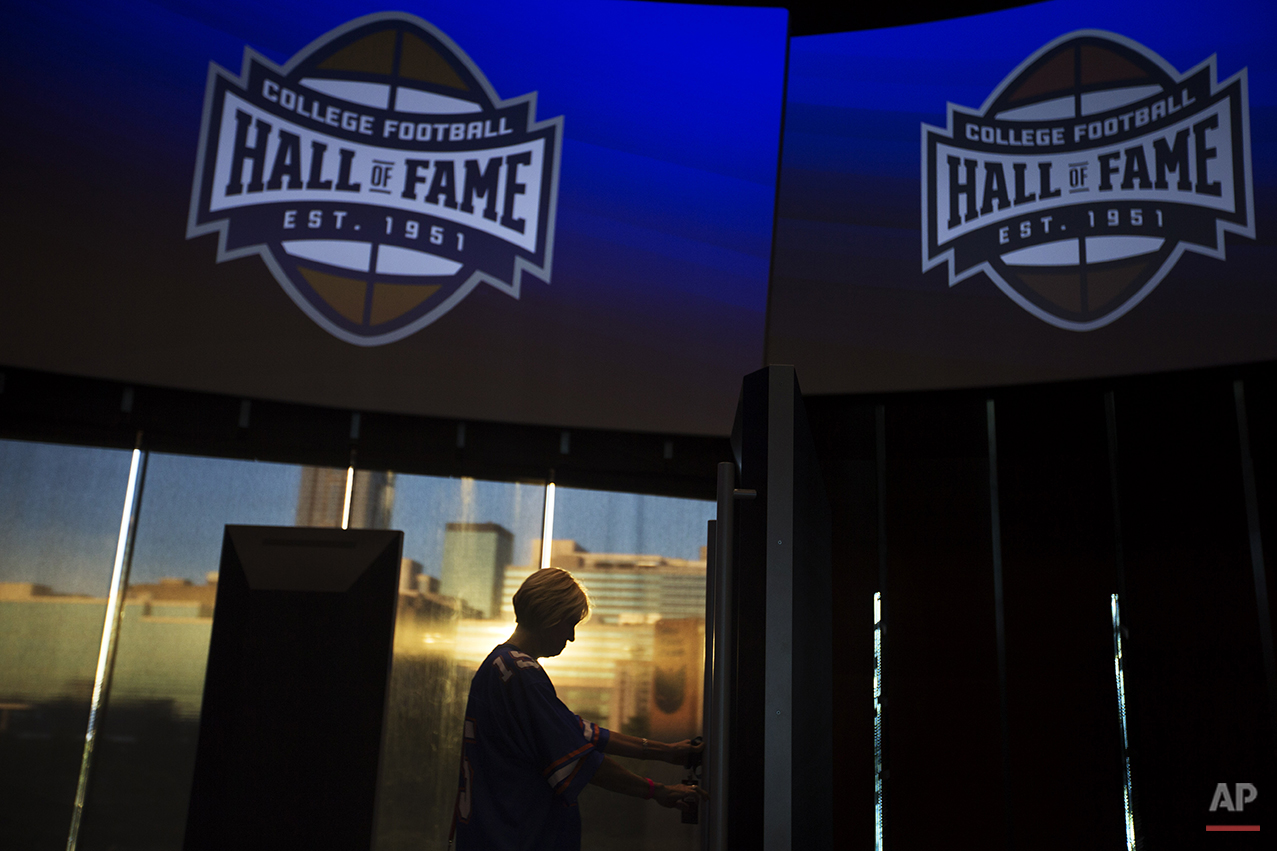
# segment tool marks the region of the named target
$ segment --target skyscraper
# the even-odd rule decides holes
[[[447,523],[445,533],[440,592],[445,595],[460,598],[483,613],[484,618],[498,617],[501,611],[502,595],[506,569],[512,563],[514,535],[497,523]]]
[[[303,466],[299,491],[296,520],[297,526],[340,527],[345,500],[347,469]],[[356,470],[352,490],[349,528],[389,528],[394,506],[394,472]]]

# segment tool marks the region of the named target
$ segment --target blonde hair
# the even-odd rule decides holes
[[[512,599],[517,623],[529,629],[541,630],[566,622],[580,623],[588,619],[591,607],[591,601],[584,587],[569,572],[559,568],[547,567],[535,571],[526,578]]]

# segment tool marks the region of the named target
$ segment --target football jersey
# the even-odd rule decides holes
[[[493,649],[472,679],[466,712],[458,797],[454,819],[457,851],[579,851],[581,827],[575,800],[602,762],[610,732],[573,714],[559,699],[549,677],[534,658],[505,643]]]

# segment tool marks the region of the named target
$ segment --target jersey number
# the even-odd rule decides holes
[[[512,675],[512,672],[506,666],[503,659],[498,655],[494,660],[493,664],[499,669],[502,680],[504,682],[508,681]]]

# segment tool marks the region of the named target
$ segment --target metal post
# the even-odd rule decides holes
[[[705,619],[704,628],[704,660],[702,702],[702,717],[701,733],[706,743],[711,741],[714,684],[713,680],[717,599],[716,593],[717,583],[717,520],[709,520],[707,526]],[[700,848],[709,849],[710,818],[699,818]],[[707,768],[703,758],[702,763],[702,782]]]
[[[770,366],[767,371],[767,422],[765,576],[763,734],[763,843],[767,851],[792,851],[794,847],[794,690],[795,632],[794,614],[795,452],[797,389],[794,368],[786,366]]]
[[[1277,655],[1275,651],[1266,572],[1256,486],[1243,381],[1238,379],[1233,383],[1241,453],[1243,488],[1246,505],[1249,544],[1260,632],[1262,660],[1270,701],[1268,716],[1274,724],[1273,729],[1277,732]]]
[[[136,535],[137,518],[145,476],[147,453],[142,450],[142,434],[139,430],[131,460],[103,628],[77,787],[67,841],[67,851],[76,851],[102,711],[108,696],[118,642],[119,629],[129,580],[133,545]]]
[[[714,606],[713,621],[712,685],[709,706],[706,761],[706,785],[709,795],[706,851],[723,851],[726,847],[728,821],[727,817],[729,754],[731,676],[734,657],[731,635],[731,570],[734,533],[735,465],[731,461],[718,464],[717,489],[717,512],[712,581]]]

